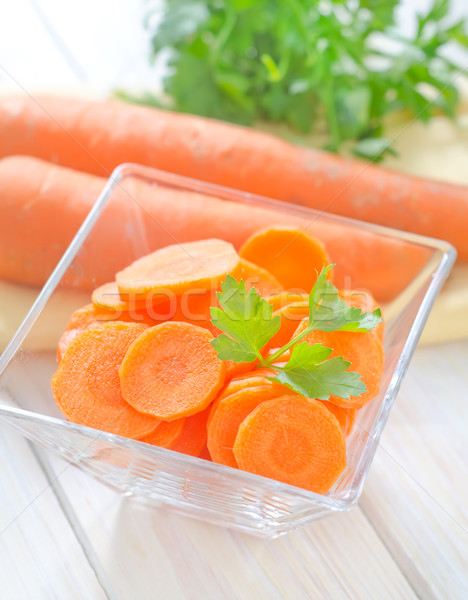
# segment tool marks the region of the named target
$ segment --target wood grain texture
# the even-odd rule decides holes
[[[63,512],[29,445],[24,439],[1,423],[0,439],[0,526],[0,597],[4,600],[81,600],[85,599],[105,600],[105,595],[85,554]]]
[[[468,450],[466,427],[468,420],[468,372],[466,366],[468,355],[468,340],[427,348],[418,349],[381,440],[381,447],[376,456],[360,504],[369,519],[419,596],[426,599],[463,599],[468,597],[468,577],[466,558],[468,554],[468,471],[466,461]]]
[[[286,599],[335,598],[365,599],[416,598],[409,584],[385,546],[359,508],[345,514],[337,515],[275,540],[262,540],[184,517],[166,509],[153,507],[133,498],[124,498],[72,467],[65,470],[59,480],[77,517],[120,598],[137,597],[142,600],[152,600],[155,588],[162,598],[178,600],[200,600],[204,598],[220,598],[228,600]],[[51,461],[53,470],[60,473],[64,462],[54,457]]]

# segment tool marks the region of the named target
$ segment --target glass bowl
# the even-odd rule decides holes
[[[0,358],[0,417],[29,439],[47,448],[123,493],[138,495],[160,505],[167,505],[188,515],[264,537],[273,537],[338,511],[348,510],[357,503],[383,428],[432,305],[455,259],[455,250],[444,242],[326,214],[136,165],[128,164],[117,168],[80,229],[37,298],[30,311]],[[50,388],[50,379],[56,368],[56,345],[72,310],[90,302],[90,289],[114,278],[115,272],[135,259],[161,246],[209,237],[224,238],[238,246],[259,226],[273,223],[292,224],[302,227],[324,241],[336,267],[337,287],[369,288],[382,304],[386,324],[385,337],[386,366],[379,395],[359,412],[355,425],[347,440],[347,469],[327,495],[321,495],[245,472],[66,421],[56,407]],[[14,308],[16,295],[27,291],[18,285],[6,282],[12,300],[3,304]]]

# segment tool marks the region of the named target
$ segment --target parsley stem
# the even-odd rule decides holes
[[[272,363],[280,357],[288,350],[295,345],[305,337],[312,331],[314,330],[314,323],[312,323],[302,332],[295,337],[291,339],[288,343],[272,355],[266,359],[262,359],[261,364],[265,367],[271,366]]]

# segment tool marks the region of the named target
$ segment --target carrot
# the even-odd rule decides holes
[[[343,434],[346,438],[350,434],[353,427],[357,409],[349,408],[345,408],[328,401],[320,401],[337,419],[340,425]]]
[[[238,265],[231,274],[238,282],[241,278],[245,282],[247,290],[254,287],[260,295],[264,296],[279,293],[282,291],[282,287],[278,280],[267,270],[248,260],[241,258]]]
[[[316,222],[297,216],[290,216],[274,210],[235,203],[201,194],[158,186],[151,186],[140,180],[128,179],[123,187],[116,187],[112,202],[108,205],[74,264],[63,279],[63,285],[89,289],[113,280],[117,272],[135,260],[135,230],[139,240],[148,240],[148,247],[141,252],[150,252],[171,244],[215,237],[226,240],[239,249],[248,237],[267,226],[283,223],[296,227],[305,227],[325,244],[331,260],[335,263],[334,280],[337,287],[368,288],[380,302],[394,298],[409,284],[431,256],[431,251],[340,223]],[[7,157],[0,161],[0,279],[41,286],[51,273],[104,186],[103,179],[56,166],[28,157]],[[104,255],[107,260],[96,260]],[[137,198],[138,205],[131,200]]]
[[[344,438],[337,420],[320,402],[299,396],[286,395],[259,404],[241,423],[235,440],[233,452],[240,469],[277,480],[321,494],[327,493],[346,467],[346,451]]]
[[[309,293],[313,286],[321,269],[328,264],[330,260],[322,243],[318,240],[313,238],[302,230],[294,227],[286,226],[274,226],[258,231],[247,240],[240,249],[240,256],[257,264],[271,272],[278,280],[285,289]]]
[[[99,310],[92,304],[88,304],[76,310],[71,316],[62,335],[59,340],[57,347],[57,361],[59,364],[61,360],[72,340],[83,331],[87,329],[91,329],[101,327],[110,321],[115,320],[115,313],[105,310]]]
[[[210,343],[212,336],[207,330],[188,323],[180,322],[167,322],[147,329],[128,349],[119,370],[123,398],[134,408],[140,412],[162,420],[169,421],[194,414],[206,408],[212,401],[223,384],[225,376],[225,363],[217,358],[216,351]]]
[[[116,282],[120,292],[130,294],[163,293],[168,290],[180,294],[196,287],[210,289],[216,288],[221,281],[238,265],[239,258],[232,244],[218,239],[209,239],[188,243],[170,245],[155,251],[137,260],[123,270],[116,273]]]
[[[307,301],[300,301],[285,306],[276,311],[273,312],[273,316],[279,316],[281,320],[280,330],[271,338],[266,347],[266,351],[273,348],[280,348],[287,344],[293,336],[300,322],[309,315],[309,305]]]
[[[351,306],[362,309],[362,311],[371,312],[378,308],[380,308],[368,290],[339,290],[339,295]],[[376,328],[372,330],[379,338],[383,343],[385,327],[385,322],[383,320]]]
[[[273,307],[273,311],[277,311],[287,305],[298,302],[304,301],[308,302],[309,294],[303,294],[295,292],[288,291],[284,291],[277,294],[272,295],[265,298],[269,304]]]
[[[270,387],[274,385],[268,378],[268,376],[273,376],[274,372],[269,369],[255,369],[254,371],[240,375],[227,382],[221,389],[216,397],[211,404],[210,412],[207,423],[209,424],[216,411],[219,404],[223,399],[245,389],[254,387],[265,386]],[[284,389],[280,384],[276,384],[278,389],[283,393]]]
[[[372,331],[364,332],[331,331],[333,332],[312,331],[303,339],[310,344],[319,343],[332,349],[330,357],[341,356],[351,363],[349,370],[359,373],[363,382],[368,390],[359,396],[351,396],[347,399],[330,395],[330,402],[345,408],[359,408],[369,402],[378,394],[384,369],[384,353],[381,341]],[[307,325],[308,320],[304,319],[298,327],[294,335],[298,335]]]
[[[271,369],[262,367],[263,368],[256,368],[252,370],[238,374],[236,377],[227,382],[226,387],[233,385],[241,381],[250,381],[253,379],[261,378],[264,379],[274,376],[275,372]]]
[[[206,447],[207,435],[207,429],[206,425],[210,409],[210,405],[207,408],[193,415],[186,418],[184,424],[181,434],[177,440],[171,446],[171,450],[193,456],[199,457]]]
[[[206,445],[201,452],[199,456],[199,458],[210,461],[212,461],[211,456],[207,447]]]
[[[113,281],[102,285],[92,291],[92,302],[96,307],[114,311],[127,312],[135,308],[145,308],[147,304],[151,305],[153,304],[151,296],[149,299],[144,295],[127,295],[121,294],[115,281]]]
[[[213,461],[222,464],[236,468],[237,463],[232,450],[239,426],[248,414],[260,403],[279,396],[284,393],[280,386],[269,383],[269,385],[260,385],[256,387],[248,386],[222,399],[217,405],[215,411],[211,412],[208,424],[208,433],[207,446]]]
[[[468,220],[467,187],[417,178],[355,160],[347,159],[319,150],[297,146],[266,133],[198,117],[116,102],[101,102],[50,96],[25,96],[5,96],[0,101],[0,156],[26,154],[106,177],[118,165],[125,162],[134,162],[297,204],[446,240],[457,248],[461,260],[468,261],[468,240],[465,234],[465,224]]]
[[[103,307],[96,304],[88,304],[78,309],[72,314],[58,343],[57,352],[57,361],[60,361],[68,346],[74,337],[86,329],[100,327],[111,321],[134,322],[143,324],[147,326],[153,326],[161,322],[166,320],[172,316],[171,303],[167,304],[152,305],[147,308],[132,308],[127,304],[123,302],[120,306],[122,310],[117,310],[117,303],[113,304],[116,308],[112,309]],[[124,306],[127,310],[123,310]]]
[[[175,444],[182,434],[185,422],[185,418],[181,418],[170,422],[161,421],[157,426],[153,432],[138,439],[141,441],[153,445],[165,448],[171,448]]]
[[[214,337],[219,334],[219,331],[211,322],[210,306],[217,306],[216,288],[207,290],[204,288],[194,288],[176,297],[176,305],[174,313],[170,316],[172,321],[182,321],[208,329]]]
[[[128,348],[145,330],[145,325],[116,322],[106,324],[99,328],[86,330],[77,335],[70,344],[51,382],[53,394],[58,407],[67,419],[76,423],[131,438],[139,438],[152,432],[161,421],[138,412],[122,399],[118,370]]]
[[[225,361],[226,365],[226,375],[225,379],[229,380],[239,375],[252,371],[255,367],[255,362],[251,363],[245,363],[247,362],[240,363],[234,362],[229,360]]]

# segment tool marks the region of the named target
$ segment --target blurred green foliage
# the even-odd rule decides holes
[[[149,14],[147,24],[151,28],[153,57],[158,57],[162,51],[169,52],[169,71],[163,82],[164,90],[172,100],[171,107],[175,110],[250,125],[260,120],[285,123],[302,135],[326,127],[329,149],[336,151],[346,142],[353,141],[352,149],[362,156],[375,159],[388,149],[389,143],[382,135],[383,117],[395,111],[408,108],[412,116],[427,122],[437,110],[454,117],[458,99],[455,83],[460,68],[444,56],[444,48],[450,41],[468,47],[464,21],[453,22],[449,17],[449,0],[435,0],[426,13],[418,16],[414,34],[410,37],[403,37],[396,27],[395,14],[400,0],[210,0],[204,1],[168,0],[154,25],[154,14]],[[147,96],[145,102],[154,103],[154,98]]]

